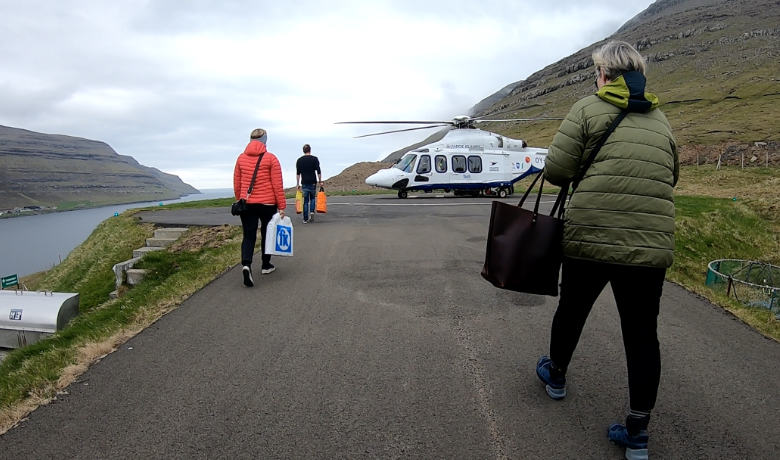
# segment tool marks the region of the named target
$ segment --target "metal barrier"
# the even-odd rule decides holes
[[[764,262],[734,259],[720,259],[709,262],[705,284],[715,290],[725,291],[726,296],[732,296],[745,305],[753,307],[760,307],[768,309],[776,314],[777,319],[780,319],[780,267]]]
[[[75,293],[43,292],[39,291],[3,290],[0,294],[0,347],[11,348],[17,348],[34,343],[64,328],[70,320],[78,314],[79,302],[79,294]]]

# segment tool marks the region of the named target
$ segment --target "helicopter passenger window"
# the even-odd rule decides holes
[[[482,158],[479,156],[473,155],[468,157],[468,168],[469,172],[474,173],[478,173],[482,172]]]
[[[452,158],[452,169],[454,173],[466,173],[466,157],[462,155],[454,155]]]
[[[412,173],[414,163],[416,159],[416,155],[412,154],[407,154],[396,164],[393,167],[401,170],[408,173]]]
[[[447,161],[446,156],[442,155],[436,155],[435,159],[436,171],[436,172],[440,173],[444,173],[447,172]]]
[[[425,174],[431,172],[431,159],[429,155],[421,155],[420,160],[417,167],[417,174]]]

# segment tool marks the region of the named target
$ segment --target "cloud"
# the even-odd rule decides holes
[[[450,119],[507,84],[527,77],[533,72],[604,37],[649,5],[649,1],[630,1],[600,6],[584,5],[580,2],[452,1],[307,2],[298,2],[293,6],[283,2],[127,1],[14,2],[1,0],[4,26],[0,31],[0,97],[3,101],[0,124],[49,133],[65,134],[105,141],[121,154],[134,156],[140,163],[172,173],[198,188],[231,187],[234,158],[245,146],[251,129],[264,126],[269,132],[269,149],[278,155],[285,171],[285,185],[294,185],[294,163],[304,143],[310,143],[321,160],[326,178],[359,161],[374,161],[431,133],[423,131],[352,140],[352,136],[372,131],[364,126],[334,125],[335,121],[383,119]]]

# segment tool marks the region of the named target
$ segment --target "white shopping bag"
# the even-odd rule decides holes
[[[277,212],[269,222],[266,233],[265,242],[265,254],[271,255],[288,256],[293,256],[293,228],[291,219],[287,216],[282,219]]]

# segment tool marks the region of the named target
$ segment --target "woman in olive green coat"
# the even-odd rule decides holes
[[[630,408],[625,424],[614,424],[608,431],[609,440],[627,448],[627,458],[643,458],[647,456],[647,430],[650,413],[655,404],[660,376],[660,354],[656,328],[665,271],[672,264],[674,244],[674,213],[673,188],[678,180],[679,166],[675,141],[666,117],[657,107],[659,99],[645,91],[645,62],[641,55],[626,42],[611,41],[593,53],[598,92],[575,103],[556,134],[550,147],[544,171],[545,178],[557,185],[566,185],[577,174],[599,140],[622,111],[628,112],[604,144],[585,173],[566,209],[564,228],[562,276],[559,304],[552,324],[550,356],[543,356],[537,364],[537,375],[545,384],[548,395],[554,399],[566,397],[565,375],[590,310],[607,283],[611,284],[620,316],[628,365]]]

